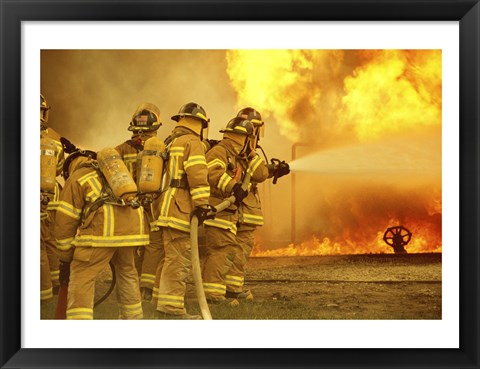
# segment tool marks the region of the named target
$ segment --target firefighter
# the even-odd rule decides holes
[[[68,161],[68,177],[61,195],[55,221],[55,238],[62,263],[70,264],[69,285],[66,318],[72,320],[90,320],[94,318],[93,310],[95,282],[100,272],[112,261],[115,268],[117,298],[119,309],[119,319],[143,319],[143,314],[139,288],[139,282],[134,259],[134,254],[137,247],[146,245],[149,241],[148,227],[146,226],[143,209],[138,206],[130,206],[115,196],[111,186],[107,183],[106,176],[101,171],[102,163],[98,163],[92,156],[93,155],[71,154]],[[126,168],[121,178],[129,176]]]
[[[235,196],[235,203],[215,216],[215,220],[205,220],[206,257],[203,269],[203,284],[206,297],[209,303],[225,303],[231,306],[238,306],[238,299],[226,298],[226,288],[231,277],[227,273],[231,267],[236,254],[241,251],[236,239],[239,216],[238,208],[248,194],[248,190],[242,189],[242,181],[247,171],[251,176],[251,181],[262,181],[267,177],[268,171],[265,165],[261,167],[262,160],[256,155],[252,155],[252,142],[254,131],[254,127],[250,120],[239,117],[236,117],[229,121],[225,129],[220,131],[223,135],[223,139],[206,154],[211,190],[210,205],[215,206],[221,203],[231,196]]]
[[[41,222],[40,220],[41,236],[40,242],[41,248],[41,276],[40,297],[42,302],[46,302],[51,301],[59,286],[59,260],[55,245],[53,234],[53,223],[58,202],[60,190],[60,186],[56,179],[61,173],[64,162],[64,153],[59,134],[51,128],[46,126],[48,119],[50,107],[42,94],[40,94],[40,137],[49,139],[52,145],[51,149],[41,147],[41,156],[51,153],[54,157],[56,164],[56,168],[53,174],[54,178],[50,178],[54,187],[53,190],[48,192],[42,191],[42,184],[40,197],[41,203]],[[42,180],[44,174],[41,174],[41,184]]]
[[[236,241],[241,251],[237,252],[232,265],[226,276],[226,298],[233,299],[238,299],[253,300],[253,293],[249,290],[244,288],[245,271],[245,267],[252,251],[254,243],[254,233],[257,227],[263,226],[264,222],[260,199],[257,186],[260,183],[271,177],[279,178],[289,173],[289,169],[288,164],[278,161],[274,164],[267,164],[256,152],[260,138],[264,136],[264,122],[259,112],[249,106],[239,111],[237,116],[251,121],[254,127],[254,133],[251,142],[250,160],[252,164],[251,170],[256,173],[256,177],[251,181],[251,187],[248,194],[242,202],[239,208],[239,225],[236,236]]]
[[[165,185],[163,189],[157,211],[159,215],[155,225],[162,228],[165,257],[157,269],[153,300],[156,305],[157,317],[161,319],[201,319],[200,315],[191,315],[186,312],[185,303],[186,282],[191,270],[191,255],[190,222],[193,215],[197,216],[200,225],[208,217],[211,210],[208,200],[210,195],[210,187],[208,182],[204,146],[202,142],[204,130],[208,128],[209,120],[203,107],[193,102],[183,105],[171,119],[177,123],[171,134],[165,141],[167,147],[168,157],[164,180]]]
[[[156,105],[149,103],[143,103],[138,106],[133,115],[128,130],[133,133],[130,139],[115,147],[120,154],[134,180],[137,181],[137,170],[136,166],[138,154],[144,150],[144,145],[146,140],[157,135],[157,131],[162,124],[160,121],[160,110]],[[144,247],[138,248],[135,254],[136,266],[140,276],[140,285],[142,298],[147,301],[151,299],[157,265],[162,256],[161,237],[161,233],[158,227],[150,227],[150,243]],[[154,220],[152,215],[151,202],[147,201],[141,201],[149,224]]]

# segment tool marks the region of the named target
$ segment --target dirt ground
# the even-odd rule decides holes
[[[256,301],[285,300],[310,305],[317,313],[317,319],[442,319],[442,254],[434,254],[380,254],[337,256],[293,257],[254,257],[249,260],[246,281],[247,287],[253,291]]]

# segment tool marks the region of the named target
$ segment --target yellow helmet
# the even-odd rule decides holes
[[[159,108],[155,105],[150,103],[144,103],[139,105],[133,115],[130,124],[128,128],[129,131],[156,131],[162,124],[160,121],[160,112]]]

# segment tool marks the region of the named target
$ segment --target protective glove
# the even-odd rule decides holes
[[[192,214],[192,216],[196,216],[198,220],[198,225],[202,225],[204,221],[208,219],[214,219],[216,214],[215,215],[216,210],[213,206],[209,205],[200,205],[202,206],[197,206],[194,210]]]
[[[245,197],[247,197],[248,193],[248,190],[244,190],[241,183],[236,183],[233,187],[232,189],[232,193],[235,197],[235,203],[233,203],[237,206],[239,206]]]
[[[59,268],[59,284],[62,285],[68,285],[69,281],[70,273],[70,262],[68,262],[60,261]]]

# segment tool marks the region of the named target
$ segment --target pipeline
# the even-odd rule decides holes
[[[193,215],[191,222],[190,234],[191,242],[192,270],[193,277],[196,293],[202,316],[204,320],[212,320],[212,318],[205,295],[203,287],[198,246],[198,218]],[[230,206],[235,202],[235,196],[231,196],[215,207],[217,214]],[[252,176],[247,172],[242,183],[242,189],[247,190]]]

